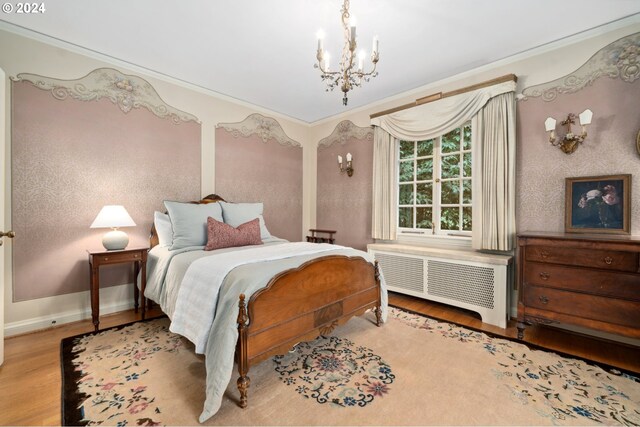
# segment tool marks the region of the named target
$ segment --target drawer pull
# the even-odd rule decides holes
[[[604,258],[604,260],[607,265],[611,265],[613,260],[612,258],[607,256],[607,257]]]
[[[102,260],[107,261],[110,259],[108,257],[103,257],[105,258]]]
[[[139,254],[134,254],[134,258],[138,258],[139,256]]]
[[[549,301],[547,297],[543,295],[539,296],[539,299],[541,303],[546,305]]]
[[[540,253],[541,257],[543,258],[547,258],[550,254],[547,250],[542,250]]]
[[[543,280],[548,280],[550,276],[550,274],[545,272],[540,272],[542,273],[539,273],[540,278]]]

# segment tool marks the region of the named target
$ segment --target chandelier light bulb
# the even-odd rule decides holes
[[[318,42],[317,50],[320,52],[322,52],[323,48],[323,42],[325,35],[324,31],[321,29],[317,31],[316,35]]]

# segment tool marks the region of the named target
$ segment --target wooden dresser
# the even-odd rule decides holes
[[[523,233],[518,236],[518,281],[519,285],[518,318],[518,338],[523,339],[525,325],[535,323],[547,324],[558,323],[571,324],[634,338],[640,338],[640,237],[568,234],[558,233]]]

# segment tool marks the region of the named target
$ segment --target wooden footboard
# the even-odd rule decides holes
[[[247,305],[244,294],[240,295],[238,323],[239,335],[236,354],[239,372],[238,387],[241,396],[240,407],[247,407],[247,392],[250,380],[247,374],[250,366],[275,355],[287,353],[297,342],[309,340],[331,332],[335,327],[371,308],[375,310],[377,325],[381,324],[381,296],[377,262],[374,266],[361,257],[352,257],[333,255],[312,260],[297,268],[288,270],[279,274],[272,279],[267,286],[253,295]]]

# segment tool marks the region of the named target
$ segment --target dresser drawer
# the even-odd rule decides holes
[[[640,301],[640,275],[628,273],[586,269],[533,262],[524,264],[524,278],[525,286],[536,285],[605,296],[609,296]]]
[[[531,245],[526,248],[526,260],[530,261],[579,266],[621,271],[634,272],[639,272],[639,266],[638,253],[606,250],[598,250],[578,248],[569,248],[546,246]]]
[[[573,316],[636,328],[640,327],[640,303],[632,301],[626,301],[618,299],[571,292],[556,289],[533,286],[527,286],[524,290],[524,304],[529,307]]]

